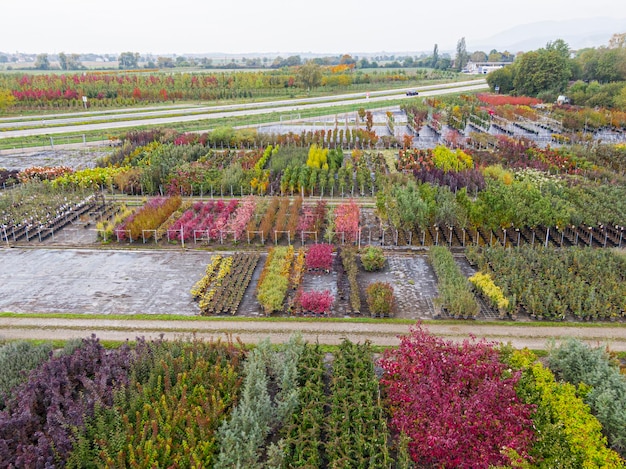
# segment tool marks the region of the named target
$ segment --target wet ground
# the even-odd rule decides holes
[[[6,150],[0,151],[0,168],[4,168],[10,170],[21,170],[35,166],[66,166],[76,170],[95,167],[97,160],[98,160],[111,152],[111,148],[105,144],[98,146],[89,146],[69,148],[62,146],[34,149],[22,149]]]
[[[203,250],[184,250],[176,247],[165,250],[135,248],[129,249],[28,248],[15,247],[0,249],[0,261],[3,268],[0,272],[0,311],[16,312],[98,314],[173,314],[186,316],[197,315],[200,311],[190,294],[191,287],[201,278],[214,252]],[[396,300],[394,317],[410,319],[433,318],[432,299],[437,293],[435,277],[423,254],[411,256],[390,255],[384,271],[374,273],[360,272],[358,278],[362,295],[369,284],[376,281],[387,281],[393,286]],[[263,254],[256,268],[237,315],[251,317],[263,316],[255,297],[256,284],[266,258]],[[303,290],[329,290],[335,297],[337,293],[337,272],[327,273],[305,273]],[[331,315],[335,317],[345,317],[348,311],[347,302],[337,299]],[[94,232],[78,228],[78,232],[86,235]]]
[[[39,249],[5,248],[0,251],[0,262],[3,267],[0,273],[0,311],[16,312],[98,314],[165,314],[196,315],[199,311],[189,292],[194,283],[203,275],[205,267],[210,261],[210,253],[199,251],[143,251],[60,249]]]

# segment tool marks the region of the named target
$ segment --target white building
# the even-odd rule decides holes
[[[510,64],[512,62],[475,62],[469,61],[463,71],[464,73],[473,74],[487,74],[492,71],[503,68],[505,66]]]

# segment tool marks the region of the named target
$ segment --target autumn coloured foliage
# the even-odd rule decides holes
[[[139,239],[143,236],[146,238],[151,238],[155,230],[175,211],[180,207],[182,201],[180,196],[176,196],[167,198],[161,197],[156,197],[151,199],[142,207],[136,211],[115,229],[120,240],[125,239],[128,237],[135,240]]]
[[[352,199],[337,206],[334,212],[335,218],[335,229],[337,233],[343,233],[345,242],[353,242],[357,240],[359,229],[359,224],[360,210],[358,205]]]
[[[477,96],[478,100],[486,104],[494,106],[508,105],[521,106],[530,106],[542,103],[540,99],[524,96],[515,96],[495,94],[478,94]]]
[[[329,271],[332,267],[332,262],[333,244],[313,244],[308,249],[306,255],[306,268],[312,270],[322,270]]]
[[[366,290],[368,307],[369,307],[371,316],[380,316],[387,317],[392,313],[394,301],[393,290],[392,285],[387,282],[374,282],[368,286]]]
[[[209,239],[218,239],[221,231],[226,229],[231,216],[235,211],[238,205],[238,201],[234,199],[227,203],[221,200],[216,201],[212,200],[205,202],[197,202],[193,204],[192,209],[185,212],[174,224],[169,231],[176,234],[177,239],[183,238],[186,240],[193,239],[194,233],[203,232],[207,234]]]
[[[71,167],[63,166],[48,167],[48,166],[43,167],[39,166],[33,166],[19,171],[18,177],[19,181],[23,183],[34,180],[42,181],[43,180],[53,180],[67,174],[73,173],[74,171]]]
[[[304,292],[300,290],[297,296],[297,302],[303,311],[318,314],[325,314],[329,313],[334,302],[334,297],[331,295],[329,290]]]
[[[527,455],[533,440],[532,424],[530,418],[532,407],[519,400],[514,389],[520,374],[511,371],[500,359],[500,354],[493,344],[485,341],[465,341],[459,344],[436,337],[418,324],[411,329],[410,335],[402,337],[399,348],[386,351],[380,363],[385,372],[382,381],[392,413],[391,428],[409,436],[408,448],[413,460],[424,467],[438,467],[476,469],[507,464],[509,459],[505,450],[512,450],[523,458]]]
[[[62,467],[73,446],[73,428],[81,427],[85,419],[92,415],[96,405],[112,405],[114,390],[127,383],[132,359],[129,347],[125,345],[111,352],[107,351],[96,338],[84,339],[82,346],[69,355],[52,358],[33,371],[26,382],[13,391],[11,398],[7,399],[5,408],[0,414],[0,468],[49,468]]]

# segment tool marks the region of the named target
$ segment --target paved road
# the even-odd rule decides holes
[[[374,345],[393,346],[399,344],[399,336],[409,333],[410,325],[393,323],[358,323],[335,321],[299,321],[295,320],[277,321],[252,320],[248,321],[228,320],[178,320],[174,321],[152,320],[141,320],[95,319],[77,315],[75,319],[12,317],[0,317],[0,339],[64,339],[85,337],[93,333],[103,340],[121,341],[138,337],[156,338],[163,334],[168,339],[194,336],[206,339],[225,338],[229,335],[240,338],[244,343],[255,343],[268,336],[274,344],[284,342],[294,333],[300,332],[306,340],[313,342],[318,341],[323,344],[339,344],[344,337],[356,342],[370,340]],[[547,349],[552,339],[558,343],[564,339],[571,337],[583,340],[593,346],[609,346],[612,351],[626,351],[626,327],[529,326],[525,325],[490,325],[471,322],[464,324],[449,324],[438,322],[425,325],[431,332],[448,340],[461,341],[472,336],[498,342],[509,343],[517,348],[527,347],[536,350]]]
[[[175,110],[136,112],[121,111],[117,114],[109,114],[102,116],[85,116],[83,112],[77,117],[64,116],[54,120],[47,116],[38,116],[36,120],[21,122],[0,122],[0,138],[18,137],[92,131],[97,130],[125,128],[145,125],[145,126],[221,118],[266,114],[278,112],[287,113],[309,109],[317,109],[372,102],[383,102],[406,97],[405,93],[407,89],[371,92],[368,98],[365,93],[356,93],[337,96],[310,98],[219,106],[195,107],[182,110]],[[483,79],[451,84],[435,85],[418,88],[421,96],[430,96],[479,90],[489,88]],[[36,128],[9,130],[2,131],[2,127],[9,127],[13,129],[24,126],[36,126]],[[107,122],[83,123],[89,120],[101,120],[106,118]],[[171,115],[182,112],[184,115]],[[166,117],[157,117],[165,113]],[[130,119],[117,121],[114,119]],[[54,127],[47,126],[54,124]]]

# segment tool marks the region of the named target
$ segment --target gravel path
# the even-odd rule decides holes
[[[240,338],[244,343],[255,343],[267,337],[276,344],[288,340],[289,336],[297,332],[301,333],[306,340],[313,342],[318,341],[323,344],[339,344],[344,337],[358,343],[369,339],[374,345],[387,346],[398,345],[400,336],[408,333],[410,325],[394,323],[359,323],[336,321],[299,321],[295,320],[275,321],[253,320],[248,321],[226,320],[178,320],[174,321],[125,319],[121,320],[97,319],[86,317],[77,317],[72,319],[14,317],[0,317],[0,339],[64,339],[85,337],[93,333],[103,340],[132,340],[137,337],[156,338],[162,334],[169,339],[194,336],[205,339],[225,338],[229,335]],[[449,324],[438,322],[425,325],[431,332],[446,339],[461,341],[472,336],[498,342],[509,343],[517,348],[546,349],[552,340],[558,342],[570,337],[578,338],[593,346],[609,346],[612,351],[626,351],[626,327],[611,327],[607,326],[589,327],[566,326],[490,325],[469,322],[465,324]]]

